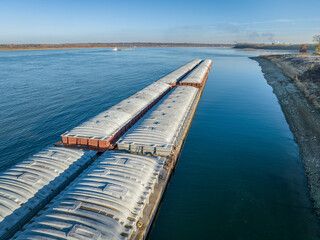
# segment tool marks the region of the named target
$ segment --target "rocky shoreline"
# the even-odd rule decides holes
[[[320,220],[320,110],[315,107],[314,105],[297,86],[292,78],[286,75],[284,69],[280,69],[278,65],[276,65],[266,56],[261,56],[259,57],[252,57],[252,59],[256,60],[261,67],[268,84],[272,87],[274,92],[278,99],[280,105],[291,130],[299,147],[302,164],[305,170],[310,190],[310,195],[314,205],[314,210]]]

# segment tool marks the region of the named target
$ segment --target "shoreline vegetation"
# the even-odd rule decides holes
[[[188,43],[144,43],[134,42],[132,43],[76,43],[54,44],[0,44],[0,51],[7,51],[30,50],[37,50],[70,49],[93,48],[113,48],[117,47],[119,48],[150,47],[233,47],[235,44],[210,44]]]
[[[234,48],[239,49],[252,49],[271,50],[295,50],[299,51],[301,47],[302,44],[264,44],[246,43],[239,43],[234,45]],[[314,51],[316,47],[317,44],[305,44],[307,48],[308,51]]]
[[[114,47],[123,48],[146,47],[228,47],[238,49],[254,50],[258,49],[265,50],[288,50],[299,51],[302,44],[261,44],[249,43],[227,44],[212,44],[190,43],[149,43],[134,42],[130,43],[74,43],[52,44],[0,44],[0,51],[9,51],[32,50],[39,50],[70,49],[93,48],[116,48]],[[309,52],[310,51],[314,51],[316,47],[316,44],[305,44]]]
[[[291,130],[295,140],[298,145],[302,164],[305,170],[310,191],[310,196],[314,206],[314,210],[320,221],[320,129],[320,57],[315,55],[301,54],[287,54],[285,55],[267,55],[250,58],[257,61],[261,67],[268,84],[272,87]]]

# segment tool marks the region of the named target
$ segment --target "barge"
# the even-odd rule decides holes
[[[88,166],[92,163],[96,156],[96,152],[90,151],[85,151],[78,149],[71,149],[60,147],[49,147],[45,149],[0,174],[0,239],[7,239],[17,231],[62,190],[79,174]]]
[[[107,150],[110,146],[114,145],[121,135],[131,127],[163,97],[185,76],[199,64],[201,60],[197,59],[183,66],[164,77],[114,106],[109,109],[70,131],[68,131],[62,135],[62,141],[65,146],[67,145],[73,147],[79,147],[79,146],[101,151]]]
[[[211,68],[212,61],[196,59],[157,81],[144,89],[85,123],[62,135],[62,142],[57,146],[49,148],[45,153],[34,157],[27,164],[31,166],[28,171],[29,176],[25,177],[16,170],[20,165],[15,166],[7,172],[13,171],[15,176],[10,182],[11,186],[20,186],[7,194],[1,194],[7,183],[4,172],[0,175],[0,215],[3,219],[0,223],[0,239],[7,239],[15,234],[13,239],[145,239],[153,221],[163,195],[177,163]],[[47,173],[47,178],[44,184],[39,184],[40,178],[45,176],[42,172]],[[17,196],[25,192],[22,202]],[[51,158],[51,162],[42,161],[42,156],[46,159]],[[34,201],[35,196],[41,196],[38,201]],[[47,152],[54,151],[56,156],[51,155]],[[27,166],[23,161],[21,166]],[[11,207],[10,211],[5,210]],[[15,217],[15,221],[10,222]]]

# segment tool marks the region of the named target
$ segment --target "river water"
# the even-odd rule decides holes
[[[177,168],[168,188],[149,237],[151,240],[162,239],[319,239],[319,227],[317,219],[313,213],[306,180],[300,161],[298,148],[271,87],[266,83],[258,63],[248,58],[268,52],[238,50],[226,48],[139,48],[133,51],[113,52],[107,49],[85,49],[0,52],[0,172],[43,148],[59,140],[62,133],[78,125],[127,97],[183,64],[196,58],[212,58],[213,66],[197,110]]]

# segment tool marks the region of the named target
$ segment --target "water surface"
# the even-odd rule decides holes
[[[153,239],[318,239],[318,223],[311,209],[306,180],[300,161],[298,149],[272,89],[266,82],[257,63],[247,57],[263,53],[259,51],[248,51],[223,48],[139,48],[134,51],[113,52],[106,49],[84,49],[0,52],[0,166],[0,172],[43,148],[59,140],[62,133],[78,125],[129,96],[183,64],[196,58],[213,58],[213,66],[205,89],[197,110],[177,168],[170,184],[149,238]]]

